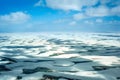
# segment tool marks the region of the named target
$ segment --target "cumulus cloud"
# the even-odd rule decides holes
[[[93,21],[91,21],[85,20],[84,23],[87,24],[93,25],[94,24]]]
[[[111,0],[100,0],[100,3],[104,5],[109,3],[113,1]]]
[[[92,6],[96,4],[97,4],[98,0],[40,0],[39,2],[34,5],[41,6],[44,4],[48,7],[55,9],[68,10],[75,10],[80,11],[83,7],[87,7]]]
[[[68,24],[72,26],[77,24],[77,22],[75,21],[73,21]]]
[[[45,1],[44,0],[40,0],[33,6],[45,6]]]
[[[87,9],[85,14],[89,16],[93,16],[97,17],[100,16],[98,17],[103,16],[101,17],[109,15],[110,10],[109,12],[109,10],[110,9],[105,6],[100,6],[95,8],[92,7],[88,9]]]
[[[115,6],[117,7],[110,8],[106,6],[98,6],[100,7],[92,8],[87,9],[85,14],[89,16],[101,17],[106,16],[120,16],[120,6]]]
[[[57,20],[56,20],[52,23],[63,23],[69,20],[63,19],[59,19]]]
[[[98,23],[102,23],[104,21],[101,19],[96,19],[97,24]]]
[[[73,17],[75,20],[79,20],[87,18],[99,17],[112,16],[120,16],[120,6],[117,6],[110,8],[106,6],[105,6],[101,5],[103,6],[93,7],[89,8],[84,11],[86,12],[81,13],[81,12],[73,15]]]
[[[1,23],[10,24],[19,24],[27,22],[30,18],[30,15],[27,14],[23,12],[12,12],[12,13],[4,15],[0,15],[0,21]]]
[[[120,0],[109,0],[111,1],[110,4],[111,5],[116,6],[120,5]]]
[[[117,6],[111,9],[112,16],[113,15],[115,15],[120,16],[120,5],[118,6]]]
[[[75,13],[71,16],[73,16],[73,21],[71,21],[70,20],[69,25],[76,25],[79,20],[91,18],[99,18],[92,22],[90,21],[85,21],[86,24],[93,24],[93,22],[102,23],[104,22],[103,19],[99,19],[107,16],[120,16],[120,0],[114,0],[116,1],[112,0],[40,0],[34,5],[37,6],[42,6],[46,7],[45,6],[53,9],[57,9],[66,11],[70,11],[73,10],[78,12],[76,13]],[[56,21],[56,23],[59,23],[63,21],[64,20],[60,20]]]
[[[77,20],[88,18],[88,16],[82,13],[78,13],[78,14],[73,15],[73,17],[76,21]]]

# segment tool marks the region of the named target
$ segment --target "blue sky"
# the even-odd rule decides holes
[[[92,32],[120,32],[120,0],[0,0],[0,32],[39,32],[44,31],[42,32],[53,31],[67,31]]]

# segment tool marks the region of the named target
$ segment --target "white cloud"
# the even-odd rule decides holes
[[[73,17],[74,20],[79,20],[88,18],[97,17],[101,17],[111,15],[109,13],[109,9],[105,7],[101,6],[97,8],[90,8],[85,11],[86,12],[74,14]]]
[[[70,10],[74,10],[78,11],[78,13],[73,15],[73,19],[76,21],[83,19],[85,19],[97,17],[113,16],[120,16],[120,0],[114,0],[116,1],[110,0],[39,0],[39,2],[34,5],[39,6],[44,6],[54,9],[58,9],[67,11]],[[102,20],[97,20],[94,22],[102,22]],[[108,7],[108,4],[112,6],[113,7]],[[57,20],[59,21],[55,21],[59,23],[59,22],[63,22],[60,20],[61,21]],[[69,24],[73,24],[76,22],[72,22]],[[99,5],[97,6],[93,6],[95,5],[97,4]],[[101,4],[98,4],[99,2]]]
[[[111,0],[111,3],[109,4],[116,6],[120,5],[120,0]]]
[[[101,19],[96,19],[97,24],[98,23],[102,23],[104,21]]]
[[[105,4],[109,3],[113,0],[100,0],[100,3],[104,5]]]
[[[45,0],[40,0],[33,6],[45,6],[44,1]]]
[[[94,7],[88,8],[84,11],[86,12],[81,13],[81,12],[73,15],[73,19],[75,20],[79,20],[89,18],[99,17],[112,16],[120,16],[120,6],[112,7],[114,8],[109,8],[106,6],[102,6],[104,5],[98,7]]]
[[[110,12],[109,8],[108,8],[105,6],[100,6],[95,8],[92,7],[88,9],[87,9],[85,14],[89,16],[100,17],[106,16],[111,14],[108,12]]]
[[[108,5],[108,4],[113,6],[117,6],[120,5],[120,0],[99,0],[100,4],[103,5]]]
[[[63,23],[69,20],[63,19],[59,19],[57,20],[56,20],[52,23]]]
[[[77,24],[77,22],[75,21],[73,21],[68,24],[72,26]]]
[[[100,7],[92,8],[87,9],[85,14],[89,16],[100,17],[108,16],[112,16],[117,15],[115,16],[120,16],[120,6],[112,7],[114,8],[109,8],[106,6],[98,6]]]
[[[77,20],[83,19],[88,17],[88,16],[82,13],[78,13],[78,14],[73,15],[73,17],[76,21]]]
[[[40,0],[37,4],[36,2],[37,6],[40,5],[40,6],[44,4],[46,3],[46,6],[54,9],[68,10],[75,10],[79,11],[85,6],[91,6],[97,4],[98,0],[45,0],[45,3],[43,1],[44,0]],[[40,3],[42,2],[42,4]]]
[[[27,19],[30,19],[30,15],[27,14],[23,12],[12,12],[12,13],[4,15],[0,15],[0,23],[11,24],[20,24],[25,22],[29,20]]]
[[[111,9],[111,14],[114,15],[120,16],[120,6],[117,6]]]
[[[90,18],[95,17],[102,17],[110,15],[110,9],[105,6],[101,6],[97,7],[94,7],[96,8],[92,7],[88,8],[84,11],[86,12],[74,14],[73,17],[74,20],[78,20]]]
[[[89,24],[93,25],[94,23],[91,21],[85,20],[84,22],[85,24]]]

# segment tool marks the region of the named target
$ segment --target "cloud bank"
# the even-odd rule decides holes
[[[70,10],[74,11],[78,11],[78,13],[74,14],[73,17],[75,20],[84,19],[84,18],[97,17],[113,16],[120,16],[120,0],[114,0],[116,1],[112,0],[40,0],[37,4],[36,2],[36,6],[43,6],[43,5],[50,8],[55,9],[67,11],[72,11]]]
[[[95,5],[98,1],[99,0],[40,0],[39,2],[34,5],[40,6],[44,5],[43,4],[47,6],[48,7],[55,9],[68,10],[76,10],[80,11],[84,6],[88,6],[87,7]]]

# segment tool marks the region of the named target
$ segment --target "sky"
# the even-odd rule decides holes
[[[0,32],[45,32],[52,31],[57,32],[65,31],[75,32],[73,31],[80,32],[120,32],[120,0],[0,0]]]

